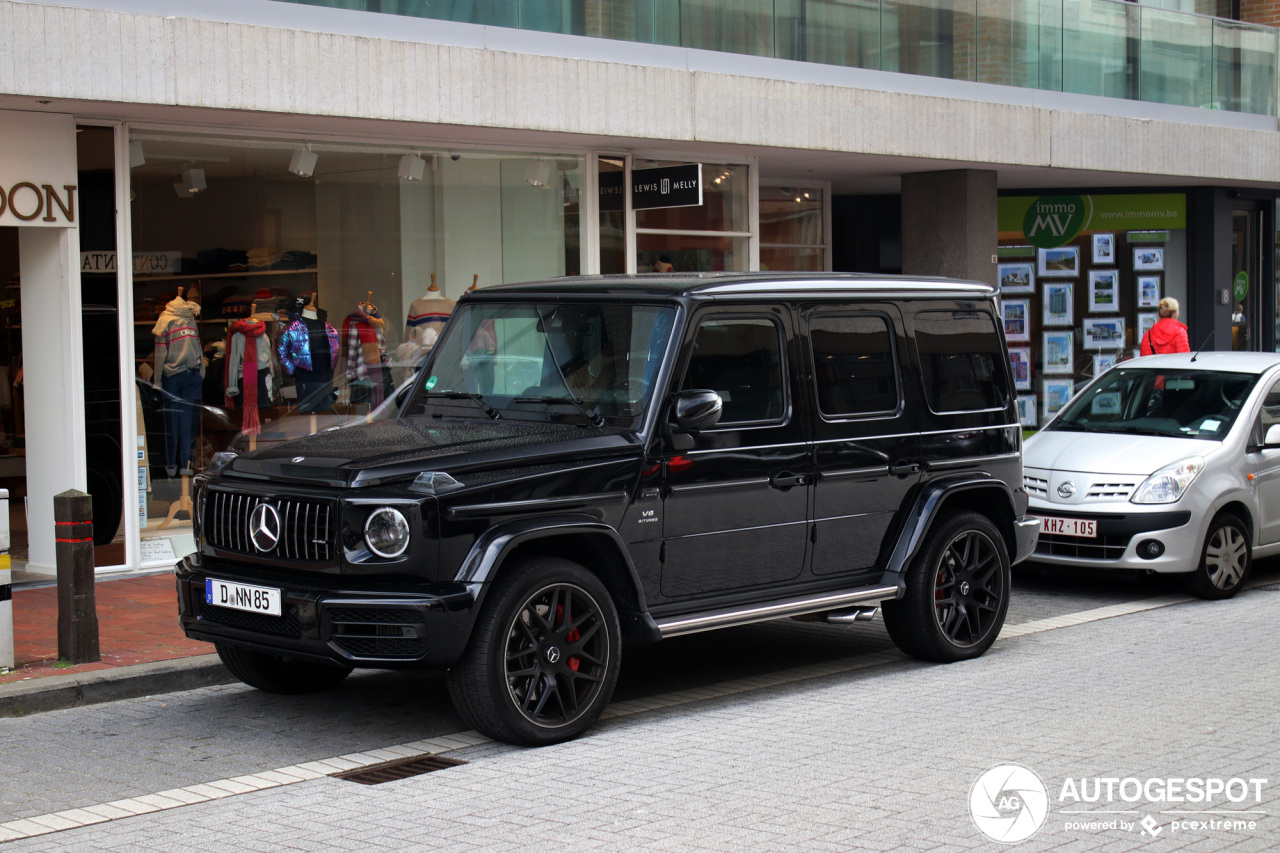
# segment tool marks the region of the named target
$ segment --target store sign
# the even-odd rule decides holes
[[[1243,303],[1248,293],[1249,287],[1249,279],[1247,271],[1239,271],[1235,277],[1233,283],[1233,297],[1236,302]]]
[[[700,164],[685,165],[636,170],[632,171],[632,206],[634,210],[694,206],[700,206],[703,202]],[[606,172],[599,175],[600,210],[604,212],[624,210],[625,202],[623,172]]]
[[[1082,233],[1128,231],[1164,231],[1187,228],[1186,197],[1180,194],[1135,194],[1131,195],[1105,195],[1017,197],[1001,197],[998,202],[998,227],[1002,239],[1022,239],[1039,248],[1053,248],[1068,244]]]
[[[160,252],[133,252],[133,271],[135,275],[167,275],[177,273],[182,255],[181,251],[164,251]],[[117,254],[113,251],[101,251],[99,252],[82,252],[80,268],[81,273],[117,273]]]
[[[76,224],[76,168],[75,125],[71,116],[53,114],[0,111],[0,226],[68,227]]]

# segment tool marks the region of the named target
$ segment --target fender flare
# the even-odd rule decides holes
[[[946,500],[957,493],[979,489],[999,491],[1007,501],[1011,518],[1018,518],[1017,504],[1012,490],[1006,482],[989,474],[973,473],[944,478],[935,478],[924,483],[911,508],[907,513],[887,563],[883,578],[884,583],[898,585],[902,590],[902,577],[907,567],[916,556]],[[1002,537],[1008,535],[1001,530]],[[1012,544],[1006,541],[1007,548]]]
[[[489,586],[507,557],[519,546],[533,540],[568,534],[588,535],[605,538],[615,553],[625,573],[624,583],[630,584],[626,591],[634,596],[636,615],[645,626],[653,623],[648,613],[644,592],[635,565],[625,544],[616,530],[593,516],[582,514],[562,514],[519,519],[497,525],[485,531],[473,545],[455,576],[455,581],[466,585],[471,589],[477,603],[481,604]],[[628,609],[625,602],[619,602],[621,609]]]

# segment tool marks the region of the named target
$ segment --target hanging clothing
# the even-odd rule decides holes
[[[451,300],[437,296],[425,296],[411,303],[406,323],[405,343],[411,342],[426,350],[430,350],[442,332],[455,307],[455,303]]]
[[[226,405],[230,409],[239,399],[243,400],[242,432],[248,435],[260,434],[259,403],[264,402],[269,404],[271,355],[270,341],[266,336],[266,324],[258,320],[240,320],[232,323],[228,333],[226,371]],[[242,375],[244,380],[242,395],[239,381]]]
[[[388,377],[385,369],[386,343],[383,331],[384,321],[378,316],[357,309],[344,319],[342,336],[346,343],[346,376],[350,384],[368,385],[370,409],[380,405],[384,398],[384,382]]]
[[[161,378],[195,370],[203,377],[205,367],[198,323],[200,305],[178,296],[166,304],[153,328],[155,343],[155,372],[153,376],[153,387],[161,387]]]
[[[340,345],[338,332],[327,321],[321,311],[314,319],[297,314],[280,336],[277,352],[282,369],[294,377],[299,412],[311,412],[327,410],[332,402],[332,382]]]

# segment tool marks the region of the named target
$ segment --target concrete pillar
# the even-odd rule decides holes
[[[902,179],[902,249],[904,274],[941,276],[997,284],[996,265],[993,261],[997,247],[997,172],[985,170],[954,170],[948,171],[903,174]]]
[[[79,237],[76,228],[19,228],[23,333],[23,387],[26,421],[27,514],[29,545],[29,570],[53,575],[56,570],[54,508],[53,496],[68,489],[87,490],[81,320],[82,316],[79,264]]]

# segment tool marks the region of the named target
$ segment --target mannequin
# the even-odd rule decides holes
[[[327,315],[312,301],[295,298],[284,308],[291,320],[279,338],[276,349],[282,371],[294,377],[297,390],[298,410],[302,412],[314,412],[331,408],[334,371],[339,351],[339,336],[333,326],[327,323]]]
[[[165,411],[166,441],[166,470],[170,477],[181,475],[181,491],[179,499],[171,503],[166,518],[157,528],[162,529],[168,526],[180,511],[192,512],[189,479],[192,473],[192,450],[199,436],[202,387],[205,365],[198,324],[200,307],[196,300],[198,284],[192,288],[191,299],[183,299],[181,285],[177,289],[177,296],[165,306],[152,330],[155,343],[155,372],[152,384],[162,391]]]
[[[445,297],[436,283],[436,276],[432,272],[430,285],[425,294],[409,306],[404,343],[397,348],[396,354],[397,382],[407,379],[430,351],[444,328],[455,307],[455,303]]]
[[[345,372],[352,391],[351,402],[361,402],[362,390],[367,388],[367,401],[371,410],[381,404],[384,398],[384,381],[390,378],[385,368],[386,354],[386,343],[383,329],[385,324],[372,300],[372,291],[368,291],[367,300],[358,303],[357,308],[343,320],[342,337],[345,342]]]
[[[179,287],[175,298],[166,305],[153,328],[155,351],[153,385],[164,393],[166,416],[166,469],[170,476],[191,474],[191,453],[200,428],[199,417],[202,381],[205,367],[198,325],[199,303],[182,297],[182,287]]]

